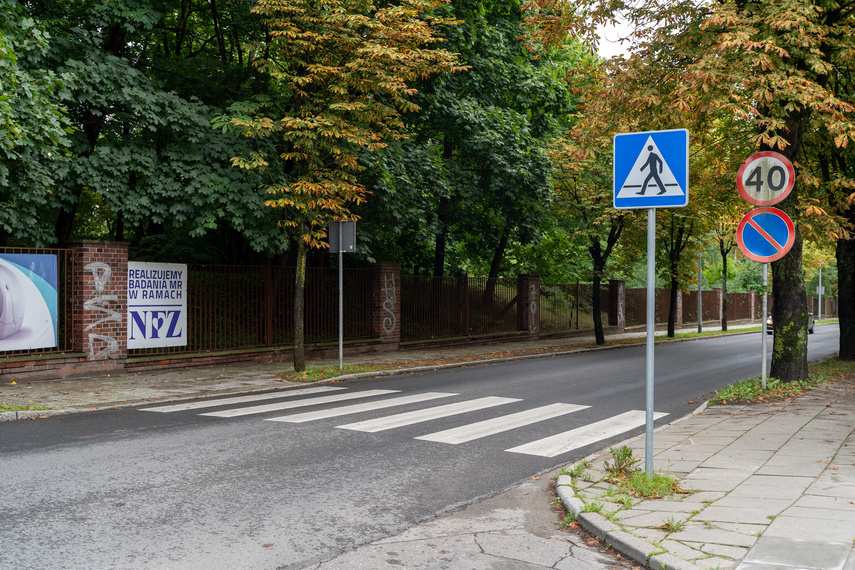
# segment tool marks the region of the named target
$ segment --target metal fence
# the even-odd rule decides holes
[[[646,288],[627,288],[625,294],[626,304],[625,323],[626,327],[645,325],[647,316]],[[667,322],[670,305],[670,289],[657,289],[655,297],[655,323],[661,323]]]
[[[517,331],[516,301],[517,297],[517,279],[497,279],[462,277],[401,276],[401,341],[409,341]]]
[[[541,284],[541,293],[540,328],[542,333],[551,333],[575,330],[588,330],[594,328],[593,304],[594,296],[594,284],[577,283],[567,284]],[[600,286],[600,303],[603,326],[607,326],[617,318],[610,313],[611,306],[608,286]]]
[[[293,296],[296,269],[292,267],[201,265],[188,265],[187,346],[128,350],[130,356],[260,348],[293,343]],[[334,342],[338,337],[338,270],[334,268],[307,268],[305,290],[305,342],[310,343]],[[344,269],[344,337],[350,341],[372,337],[371,308],[371,271],[363,269]]]
[[[73,299],[74,295],[72,273],[72,249],[11,248],[0,248],[0,254],[9,255],[54,255],[57,259],[57,301],[58,309],[56,334],[57,338],[57,346],[52,348],[4,350],[0,342],[0,350],[3,358],[7,358],[22,355],[36,355],[68,352],[72,350],[73,345],[71,321]]]

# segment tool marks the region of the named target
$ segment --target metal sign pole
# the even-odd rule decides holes
[[[822,320],[822,296],[823,292],[822,281],[822,270],[820,266],[819,270],[819,274],[818,297],[818,311],[817,320]]]
[[[762,315],[762,330],[761,353],[762,353],[761,362],[762,369],[761,382],[762,389],[766,390],[767,368],[767,295],[768,273],[768,263],[763,263],[763,272],[762,270],[763,286]]]
[[[339,221],[338,243],[339,263],[339,366],[340,370],[343,370],[343,289],[343,247],[342,240],[343,232],[342,221]]]
[[[656,212],[655,208],[648,208],[647,246],[647,312],[646,325],[647,329],[646,344],[646,424],[645,447],[645,470],[649,477],[653,475],[653,434],[654,412],[654,346],[655,312],[655,238]]]

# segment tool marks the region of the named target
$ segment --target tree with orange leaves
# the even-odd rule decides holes
[[[235,166],[260,172],[270,199],[266,205],[284,210],[280,226],[290,232],[297,249],[297,267],[294,300],[295,371],[305,371],[304,324],[304,295],[307,248],[325,247],[326,228],[330,221],[354,219],[350,209],[366,200],[367,191],[357,178],[360,152],[375,150],[404,135],[400,113],[419,110],[410,98],[416,93],[410,83],[435,73],[457,71],[454,55],[441,48],[438,26],[455,24],[447,19],[430,17],[431,10],[440,4],[439,0],[407,0],[397,3],[376,4],[368,0],[260,0],[252,12],[261,16],[268,31],[268,39],[254,48],[261,56],[256,65],[267,76],[274,96],[263,97],[231,106],[229,114],[218,117],[214,126],[232,130],[257,141],[253,153],[231,159]]]

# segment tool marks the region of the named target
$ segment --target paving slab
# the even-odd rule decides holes
[[[851,550],[851,544],[837,542],[794,538],[787,538],[772,536],[763,536],[744,559],[744,564],[739,566],[739,570],[749,570],[749,568],[799,568],[804,570],[823,569],[827,570],[842,569]]]
[[[796,538],[817,541],[828,541],[845,543],[851,545],[853,544],[853,535],[855,535],[855,525],[844,524],[837,520],[825,520],[813,518],[808,519],[783,515],[776,517],[762,536],[775,536],[785,538]]]

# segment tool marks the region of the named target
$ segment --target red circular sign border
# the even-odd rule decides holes
[[[770,206],[778,203],[785,199],[791,192],[795,184],[795,170],[790,160],[782,154],[772,151],[761,151],[750,156],[743,162],[738,171],[736,178],[738,190],[744,199],[750,203],[760,206]],[[745,189],[743,182],[743,174],[747,167],[755,161],[766,157],[772,157],[782,162],[786,168],[789,175],[789,181],[787,189],[780,194],[773,200],[758,200],[750,196]]]
[[[742,253],[750,260],[762,263],[772,262],[781,258],[789,252],[794,242],[795,236],[795,227],[790,217],[784,212],[778,208],[766,207],[754,209],[747,213],[741,220],[737,228],[736,236],[738,246]],[[786,223],[788,230],[788,241],[784,246],[783,250],[772,256],[764,257],[756,255],[747,251],[742,238],[744,227],[752,217],[764,213],[769,213],[779,216]]]

